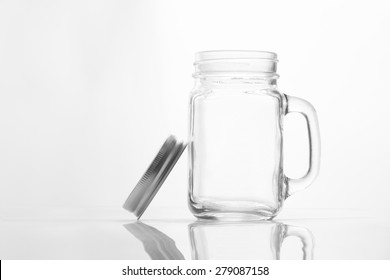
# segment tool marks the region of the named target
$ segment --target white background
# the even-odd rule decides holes
[[[198,51],[220,49],[246,49],[275,51],[279,56],[279,85],[282,91],[308,100],[317,108],[322,136],[322,163],[320,176],[310,188],[288,199],[284,211],[294,208],[304,208],[303,216],[313,208],[323,208],[336,210],[357,209],[375,215],[388,215],[390,211],[389,194],[390,129],[387,114],[390,98],[389,68],[390,62],[390,9],[386,1],[152,1],[0,1],[0,205],[2,209],[54,207],[64,209],[83,207],[120,207],[167,136],[172,133],[185,140],[187,133],[187,102],[193,82],[191,77],[193,54]],[[187,158],[185,153],[151,206],[156,210],[168,205],[180,207],[186,212]],[[290,128],[286,127],[291,142],[287,146],[286,171],[299,176],[306,159],[303,123],[291,121]]]

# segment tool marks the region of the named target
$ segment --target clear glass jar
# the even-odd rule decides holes
[[[272,219],[280,210],[284,201],[289,195],[310,185],[318,174],[320,153],[319,129],[315,110],[311,104],[304,100],[282,94],[277,87],[277,55],[271,52],[251,51],[208,51],[195,54],[195,86],[191,93],[190,102],[189,165],[189,207],[197,218],[245,220],[250,219]],[[304,115],[308,125],[310,149],[309,168],[306,175],[299,179],[287,178],[283,172],[283,117],[290,112],[298,112]]]

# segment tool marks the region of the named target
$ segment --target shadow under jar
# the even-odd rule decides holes
[[[285,95],[278,90],[276,81],[278,77],[276,72],[277,58],[276,53],[256,51],[208,51],[195,54],[195,86],[191,93],[190,102],[189,165],[189,206],[194,215],[199,218],[212,219],[246,220],[251,219],[271,219],[277,215],[281,208],[285,199],[296,191],[304,189],[314,181],[319,169],[320,147],[319,129],[316,113],[312,105],[303,99]],[[290,112],[302,113],[307,122],[310,147],[309,158],[309,168],[306,175],[299,179],[290,179],[283,174],[283,117]]]

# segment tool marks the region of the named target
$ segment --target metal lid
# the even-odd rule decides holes
[[[177,140],[172,134],[167,139],[148,168],[135,187],[125,202],[123,208],[135,214],[138,220],[142,215],[160,188],[186,147],[186,144]]]

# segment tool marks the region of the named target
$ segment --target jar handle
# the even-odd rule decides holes
[[[309,165],[307,173],[301,178],[297,179],[287,178],[289,177],[285,176],[287,188],[287,197],[288,197],[300,190],[306,189],[314,181],[317,176],[319,172],[320,164],[320,137],[318,121],[317,115],[315,110],[313,106],[307,101],[303,99],[286,95],[285,95],[287,102],[286,116],[289,113],[296,112],[302,114],[305,118],[307,124],[309,143]]]
[[[312,260],[313,258],[314,245],[313,236],[309,230],[305,228],[293,226],[288,225],[287,228],[284,238],[282,239],[282,243],[286,238],[291,237],[298,237],[300,240],[302,244],[303,260]],[[279,258],[277,259],[280,259],[280,255],[278,256]]]

